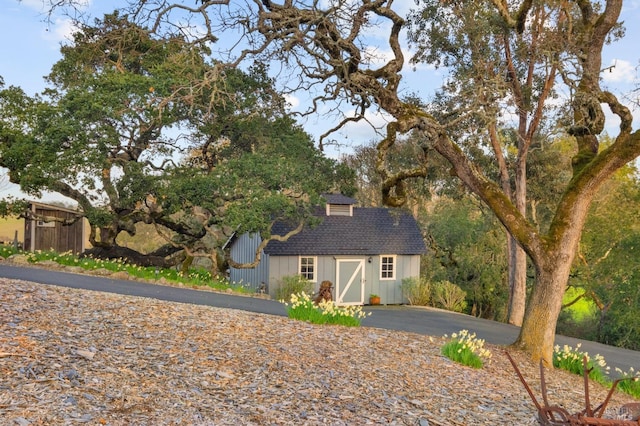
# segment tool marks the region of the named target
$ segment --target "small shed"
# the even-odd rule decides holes
[[[313,283],[317,293],[321,282],[327,280],[333,283],[333,299],[340,305],[362,305],[368,302],[370,294],[380,295],[382,304],[399,304],[407,302],[401,287],[403,278],[420,277],[420,259],[426,248],[419,226],[413,216],[405,211],[397,209],[356,207],[354,199],[338,194],[329,194],[324,196],[328,204],[316,213],[323,220],[315,227],[306,229],[283,242],[271,241],[264,249],[260,264],[254,269],[230,269],[230,279],[234,282],[241,282],[254,288],[266,285],[268,292],[273,298],[284,276],[301,275]],[[259,235],[240,235],[232,238],[227,244],[232,258],[238,262],[251,262],[261,241]],[[287,224],[274,225],[272,232],[282,235],[288,230]]]
[[[85,248],[85,228],[82,214],[74,210],[35,202],[31,202],[25,215],[24,249],[29,251],[44,250],[52,250],[61,253],[70,251],[77,254],[82,253]]]

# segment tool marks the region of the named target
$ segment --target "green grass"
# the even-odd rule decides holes
[[[0,256],[6,258],[14,254],[24,254],[29,262],[34,264],[45,261],[52,261],[61,265],[79,267],[89,272],[102,269],[114,272],[126,272],[129,276],[146,281],[156,281],[162,279],[167,282],[196,287],[207,287],[215,290],[224,291],[231,290],[238,293],[249,293],[248,289],[242,285],[231,283],[225,278],[212,275],[209,271],[201,268],[192,268],[186,275],[174,269],[167,269],[152,267],[145,267],[129,264],[121,260],[106,260],[87,257],[81,258],[71,253],[59,253],[52,251],[23,252],[15,249],[11,246],[0,246]]]

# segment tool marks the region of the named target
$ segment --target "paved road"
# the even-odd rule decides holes
[[[22,267],[0,264],[0,277],[24,280],[53,285],[89,290],[152,298],[174,302],[234,309],[273,315],[286,316],[285,307],[279,302],[252,297],[240,296],[161,285],[62,272],[36,268]],[[405,306],[382,306],[364,308],[373,314],[362,321],[364,326],[411,332],[434,336],[449,334],[465,329],[476,333],[478,337],[492,344],[505,345],[512,343],[518,335],[518,328],[510,325],[435,309]],[[616,366],[626,372],[632,366],[636,371],[640,370],[640,352],[617,348],[593,342],[561,336],[556,336],[556,343],[561,345],[568,344],[575,348],[578,343],[582,344],[581,348],[591,355],[599,354],[604,356],[612,371]]]

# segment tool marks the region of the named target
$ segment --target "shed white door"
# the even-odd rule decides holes
[[[336,279],[336,304],[343,305],[364,305],[365,284],[364,275],[364,259],[336,259],[336,270],[337,274]]]

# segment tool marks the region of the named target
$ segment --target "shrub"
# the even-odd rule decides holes
[[[317,305],[313,303],[309,295],[303,292],[290,295],[289,303],[283,301],[287,309],[288,316],[293,319],[310,322],[316,324],[334,324],[348,326],[359,326],[362,319],[368,315],[362,311],[362,306],[351,306],[339,307],[332,301],[324,301]]]
[[[466,330],[463,330],[458,333],[453,333],[448,342],[443,345],[441,349],[442,354],[453,361],[473,368],[481,368],[484,364],[483,359],[489,360],[491,356],[490,350],[484,349],[484,340],[476,338],[475,333],[471,334]]]
[[[425,277],[412,277],[403,279],[401,286],[403,293],[411,305],[422,306],[427,306],[431,300],[432,287],[430,281]]]
[[[458,312],[463,312],[466,307],[466,292],[456,285],[446,280],[433,283],[433,289],[432,293],[435,304],[435,306],[451,311]]]
[[[275,293],[276,300],[289,300],[293,295],[301,293],[313,293],[313,283],[312,283],[301,275],[293,275],[291,276],[284,276],[280,281],[277,289]]]

